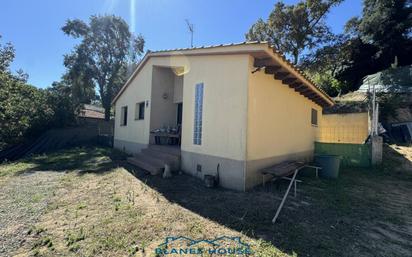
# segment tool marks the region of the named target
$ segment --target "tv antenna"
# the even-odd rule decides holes
[[[193,41],[194,27],[192,23],[191,24],[187,18],[186,20],[185,20],[189,31],[191,35],[191,48],[193,48]]]

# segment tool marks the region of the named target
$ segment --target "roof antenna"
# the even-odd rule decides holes
[[[194,28],[193,24],[190,23],[188,19],[185,19],[186,23],[188,27],[188,29],[191,34],[191,48],[193,48],[193,40]]]

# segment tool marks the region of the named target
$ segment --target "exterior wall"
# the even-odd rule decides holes
[[[183,102],[183,76],[175,76],[174,85],[174,90],[173,99],[174,103],[179,103]]]
[[[173,77],[175,90],[171,99],[175,102],[179,101],[178,84],[181,77],[183,87],[181,95],[183,102],[182,125],[182,140],[181,144],[182,156],[182,167],[183,171],[202,178],[206,174],[215,174],[217,165],[220,165],[219,175],[221,184],[225,187],[244,191],[244,179],[246,151],[247,97],[249,55],[240,54],[238,55],[214,55],[159,57],[151,57],[116,102],[115,107],[116,114],[115,123],[115,147],[131,152],[138,151],[149,144],[150,128],[155,122],[149,121],[159,116],[151,113],[155,111],[159,96],[155,91],[155,86],[152,93],[152,85],[157,84],[155,75],[157,67],[184,67],[183,76]],[[202,145],[193,145],[194,107],[194,90],[196,83],[204,83],[202,138]],[[134,107],[137,102],[150,100],[149,107],[145,109],[145,120],[134,120]],[[121,107],[128,105],[128,126],[120,126],[120,116]],[[203,167],[201,172],[196,171],[199,164]],[[177,115],[173,115],[174,120]]]
[[[275,80],[273,75],[266,74],[262,71],[251,73],[253,69],[253,58],[250,58],[249,67],[248,106],[247,152],[246,188],[250,188],[257,184],[262,182],[262,178],[259,172],[262,168],[287,160],[309,159],[313,156],[315,138],[322,121],[322,108],[316,104],[293,90],[279,80]],[[311,125],[311,108],[318,110],[318,126]]]
[[[182,154],[182,167],[184,171],[201,178],[206,174],[215,174],[217,165],[220,164],[219,178],[222,186],[238,190],[244,190],[244,165],[246,149],[247,89],[248,76],[247,72],[249,59],[248,55],[228,55],[224,56],[189,57],[190,71],[184,76],[183,97],[183,107],[182,142],[181,146]],[[194,94],[195,84],[204,82],[202,138],[202,145],[193,145],[194,113]],[[202,172],[196,172],[198,164],[202,166]]]
[[[219,172],[220,184],[225,187],[243,191],[261,182],[260,169],[284,160],[299,159],[308,159],[312,157],[318,128],[322,125],[322,108],[279,81],[261,71],[252,74],[254,58],[246,54],[232,54],[230,55],[207,55],[151,57],[116,102],[115,147],[131,152],[138,151],[149,143],[150,129],[159,115],[155,114],[158,103],[164,92],[156,92],[155,86],[169,84],[166,89],[175,88],[170,96],[171,102],[176,103],[183,99],[181,155],[182,170],[200,178],[207,174],[216,174],[218,164],[220,167]],[[194,90],[197,83],[204,83],[202,138],[202,145],[193,145],[194,109]],[[145,120],[134,120],[135,103],[148,100],[150,104],[145,108]],[[128,105],[128,126],[120,126],[120,110],[123,105]],[[311,125],[311,108],[318,110],[318,126]],[[178,75],[157,74],[158,67],[166,67],[168,71]],[[201,171],[196,170],[201,166]],[[177,117],[173,114],[173,120]]]
[[[114,141],[114,147],[129,153],[136,153],[147,146],[149,142],[150,128],[150,105],[151,93],[152,71],[152,65],[145,65],[140,72],[138,76],[135,77],[125,92],[119,97],[114,106],[115,110]],[[145,120],[135,120],[136,103],[142,102],[145,101],[149,101],[149,106],[145,108]],[[127,126],[120,126],[121,112],[121,106],[128,106]]]
[[[177,111],[177,107],[173,100],[174,100],[174,89],[175,75],[171,68],[159,67],[153,66],[152,80],[151,103],[150,107],[151,111],[150,122],[150,129],[153,129],[170,126],[176,126]],[[165,100],[164,95],[168,95]]]
[[[317,137],[317,142],[332,143],[361,144],[363,144],[368,136],[369,132],[369,119],[367,111],[362,113],[335,114],[324,114],[323,117],[322,125],[320,128],[319,133]]]

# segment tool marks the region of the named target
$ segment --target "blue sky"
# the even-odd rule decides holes
[[[64,35],[61,29],[67,19],[77,18],[87,20],[92,14],[113,14],[123,17],[134,30],[135,34],[141,33],[146,41],[146,49],[154,50],[186,47],[190,46],[190,37],[185,24],[185,19],[189,19],[195,26],[194,46],[239,42],[244,41],[244,34],[259,17],[266,19],[273,7],[275,0],[207,0],[103,0],[35,0],[2,0],[0,14],[0,35],[2,35],[2,43],[11,42],[16,48],[16,57],[11,70],[23,69],[29,76],[29,83],[42,88],[49,86],[54,81],[58,81],[64,71],[63,60],[63,55],[71,51],[77,41]],[[341,32],[346,21],[353,16],[360,15],[362,7],[361,0],[345,0],[341,5],[333,9],[326,19],[334,32]],[[285,0],[284,3],[295,3],[297,0]]]

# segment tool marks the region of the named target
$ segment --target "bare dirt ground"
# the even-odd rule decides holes
[[[221,189],[207,189],[200,180],[184,175],[176,175],[169,180],[151,176],[142,171],[127,165],[121,160],[122,156],[107,149],[93,148],[68,150],[48,156],[40,156],[14,163],[0,165],[0,256],[156,256],[154,249],[169,236],[184,236],[197,239],[223,236],[238,236],[251,245],[254,256],[412,256],[412,175],[411,162],[412,148],[391,146],[385,149],[385,164],[377,169],[343,169],[338,180],[315,179],[311,171],[302,172],[301,178],[304,182],[299,185],[298,197],[289,197],[276,225],[270,223],[287,184],[282,183],[269,185],[244,193]]]

